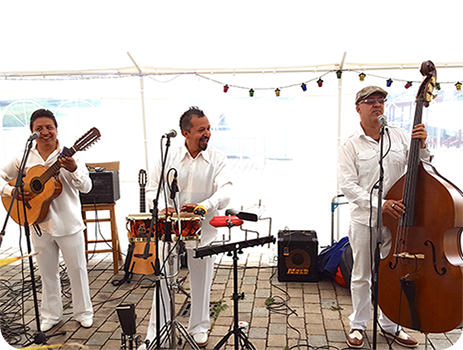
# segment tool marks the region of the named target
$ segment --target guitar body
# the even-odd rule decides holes
[[[34,185],[39,177],[45,173],[49,168],[48,166],[38,165],[31,168],[27,173],[24,179],[24,190],[29,193],[34,197],[27,203],[26,208],[27,222],[30,224],[39,223],[45,220],[48,214],[51,201],[60,195],[62,191],[62,183],[55,177],[53,177],[48,181],[43,184],[41,184],[34,189]],[[21,201],[15,201],[11,211],[11,216],[15,222],[22,226],[24,226],[25,219],[23,206]],[[13,199],[11,196],[5,196],[1,198],[5,209],[9,209],[11,203]],[[16,180],[15,179],[8,182],[11,186],[15,185]]]

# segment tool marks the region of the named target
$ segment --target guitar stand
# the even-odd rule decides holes
[[[256,349],[244,333],[238,322],[239,310],[238,305],[239,299],[241,299],[243,295],[238,293],[238,254],[242,254],[242,248],[266,244],[266,243],[275,242],[275,238],[272,235],[267,237],[258,238],[245,241],[214,246],[209,246],[196,249],[196,253],[195,258],[227,252],[227,256],[233,256],[233,275],[234,285],[233,300],[234,306],[233,325],[233,329],[231,330],[214,346],[214,350],[220,349],[228,340],[234,334],[234,349],[238,350],[241,344],[241,349],[252,350],[256,350]]]

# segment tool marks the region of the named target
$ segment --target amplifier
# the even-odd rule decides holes
[[[93,184],[92,190],[86,194],[80,194],[81,204],[95,204],[113,203],[120,198],[120,193],[119,174],[118,170],[105,170],[103,171],[90,171],[89,174],[92,180]]]
[[[316,231],[305,231],[301,230],[291,231],[286,230],[282,231],[278,231],[278,280],[281,282],[318,282],[318,276],[317,270],[318,264],[318,241]]]

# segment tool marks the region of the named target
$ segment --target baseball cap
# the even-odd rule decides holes
[[[356,96],[355,104],[358,105],[360,101],[365,99],[375,93],[379,93],[383,95],[384,99],[386,97],[388,93],[386,91],[379,87],[375,86],[367,86],[359,91]]]

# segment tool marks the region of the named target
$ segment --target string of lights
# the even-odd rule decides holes
[[[168,71],[160,69],[147,68],[141,72],[132,70],[127,68],[113,71],[107,70],[103,72],[99,71],[86,71],[63,74],[59,72],[38,73],[0,73],[0,79],[5,80],[53,81],[74,80],[111,79],[131,78],[135,77],[142,78],[146,77],[159,83],[168,83],[173,81],[182,76],[189,75],[194,75],[202,79],[208,80],[222,86],[224,94],[228,92],[230,88],[243,89],[248,91],[250,97],[254,96],[256,91],[270,90],[274,90],[277,97],[281,96],[281,90],[300,86],[303,91],[307,91],[307,86],[314,81],[321,88],[324,82],[323,77],[334,72],[337,78],[341,79],[343,74],[348,73],[353,73],[358,74],[359,80],[363,82],[367,78],[372,77],[386,81],[386,86],[389,87],[395,82],[405,83],[404,88],[408,89],[415,84],[419,84],[422,82],[412,80],[382,76],[370,73],[366,74],[365,71],[380,70],[385,70],[384,66],[375,68],[367,67],[363,70],[347,68],[345,69],[323,69],[319,71],[317,67],[311,69],[303,68],[291,70],[287,69],[265,69],[245,70],[237,72],[236,70],[218,70],[216,71],[204,69],[199,74],[198,70],[184,70]],[[306,80],[301,83],[296,83],[275,87],[255,87],[235,85],[212,78],[213,74],[255,74],[260,71],[261,74],[265,72],[282,73],[308,73],[317,74],[314,78]],[[436,90],[441,90],[441,85],[454,85],[457,91],[461,91],[463,80],[455,81],[437,81]],[[159,76],[170,76],[175,75],[168,80],[160,80]],[[445,65],[439,68],[462,68],[459,66],[449,66]],[[409,69],[412,67],[404,67]]]

